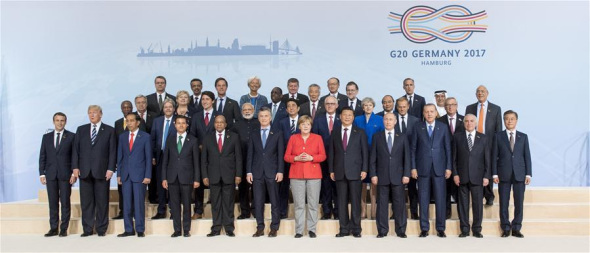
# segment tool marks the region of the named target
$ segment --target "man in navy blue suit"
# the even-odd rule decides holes
[[[500,225],[503,232],[501,237],[508,237],[512,230],[512,236],[521,238],[525,236],[520,232],[522,226],[523,212],[523,206],[525,187],[530,184],[532,175],[532,164],[530,151],[529,147],[528,136],[524,133],[517,131],[516,127],[518,119],[518,114],[511,110],[504,112],[504,121],[506,130],[496,133],[494,140],[492,156],[492,171],[494,183],[498,184],[498,188],[500,200]],[[510,193],[511,187],[513,191],[514,203],[514,219],[510,223],[508,210],[510,197]]]
[[[280,121],[280,128],[275,130],[283,132],[284,142],[284,149],[289,141],[290,137],[294,134],[298,133],[301,131],[297,128],[299,116],[298,113],[300,108],[296,100],[289,98],[286,102],[286,108],[288,115]],[[289,193],[290,185],[290,181],[288,177],[279,184],[279,200],[280,204],[281,219],[287,218],[288,212]],[[289,175],[290,164],[288,162],[285,166],[285,174]]]
[[[119,136],[117,156],[117,163],[118,173],[117,180],[119,185],[122,185],[124,221],[125,232],[117,236],[121,237],[134,236],[136,230],[138,237],[145,237],[145,198],[146,186],[151,182],[152,156],[152,152],[149,134],[139,130],[139,126],[141,119],[139,115],[131,113],[125,116],[128,130]],[[135,230],[133,222],[135,220]]]
[[[59,213],[59,205],[61,202],[61,222],[59,236],[63,237],[67,236],[67,231],[69,224],[71,211],[70,207],[71,185],[76,182],[76,178],[72,173],[71,161],[72,157],[72,149],[75,136],[72,132],[65,130],[67,118],[64,113],[58,112],[53,115],[54,131],[48,133],[43,136],[42,141],[39,159],[39,166],[40,182],[47,187],[50,218],[50,231],[44,235],[47,237],[58,235]]]
[[[436,210],[436,228],[438,237],[445,237],[446,221],[445,217],[446,211],[446,180],[450,177],[452,172],[451,159],[451,139],[447,125],[435,121],[437,113],[435,104],[428,104],[424,106],[423,114],[425,122],[416,124],[412,133],[411,150],[411,177],[418,180],[418,188],[420,211],[420,226],[421,230],[420,237],[427,237],[430,228],[429,219],[429,210],[431,187],[433,188]]]
[[[264,235],[264,208],[265,198],[268,193],[271,205],[271,214],[272,218],[270,228],[269,237],[276,237],[279,229],[280,223],[279,194],[279,183],[283,180],[284,170],[284,147],[283,136],[281,136],[281,131],[275,132],[271,130],[270,123],[271,113],[269,108],[263,106],[258,113],[258,119],[260,123],[259,128],[252,131],[248,144],[247,155],[247,163],[246,167],[248,183],[253,184],[254,202],[254,207],[257,224],[257,230],[253,237],[259,237]]]
[[[280,128],[280,120],[288,116],[287,112],[286,111],[286,102],[282,102],[282,89],[278,87],[274,87],[271,92],[271,101],[272,102],[267,105],[271,110],[271,128],[274,130],[279,130],[276,128]]]
[[[116,140],[114,128],[101,122],[102,116],[102,110],[100,106],[91,104],[88,108],[88,115],[90,123],[78,127],[74,143],[72,163],[73,175],[80,178],[80,199],[82,210],[82,218],[83,232],[82,237],[86,237],[92,235],[95,229],[99,236],[105,236],[109,222],[108,218],[109,190],[110,180],[116,168]]]
[[[412,78],[406,78],[403,82],[403,88],[407,94],[401,96],[407,99],[408,103],[408,113],[422,121],[423,117],[422,112],[425,105],[425,98],[415,93],[414,90],[415,90],[414,81]],[[400,102],[399,98],[397,102]]]
[[[316,115],[316,117],[313,122],[312,128],[312,132],[321,136],[326,150],[328,150],[330,137],[333,129],[339,128],[341,126],[341,122],[338,113],[337,115],[338,102],[337,98],[328,95],[324,100],[325,113]],[[322,182],[320,195],[321,195],[322,208],[323,214],[321,219],[323,220],[330,219],[333,214],[334,219],[338,219],[338,202],[335,182],[330,177],[328,163],[326,161],[321,163],[322,171]]]
[[[408,101],[406,97],[400,97],[396,102],[396,112],[397,122],[395,126],[395,132],[402,134],[408,139],[408,143],[410,143],[412,134],[414,129],[414,125],[421,121],[416,117],[408,113],[409,105]],[[417,180],[411,177],[408,186],[408,196],[410,207],[410,218],[413,220],[418,220],[419,217],[418,212],[418,199]],[[394,219],[395,211],[391,218]]]

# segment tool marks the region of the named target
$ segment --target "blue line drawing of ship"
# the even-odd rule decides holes
[[[298,46],[292,47],[287,38],[279,47],[279,40],[270,41],[268,47],[261,45],[240,45],[237,38],[233,40],[231,47],[221,47],[218,39],[217,44],[212,46],[209,43],[208,37],[206,40],[205,46],[198,46],[196,41],[191,41],[191,44],[189,48],[179,48],[175,49],[168,45],[167,50],[163,50],[161,42],[154,44],[152,43],[146,50],[144,47],[140,47],[140,51],[137,55],[137,57],[158,57],[181,56],[216,56],[239,55],[300,55],[302,54]],[[159,52],[153,49],[159,46]]]

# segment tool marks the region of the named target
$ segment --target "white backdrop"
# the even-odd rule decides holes
[[[168,92],[175,94],[179,89],[189,90],[189,81],[196,76],[204,81],[204,90],[213,90],[213,80],[223,75],[229,82],[229,96],[236,100],[247,92],[246,79],[256,74],[262,78],[261,92],[268,97],[273,86],[280,86],[286,93],[286,80],[294,76],[300,80],[302,94],[307,92],[307,85],[318,82],[322,87],[322,96],[327,92],[326,81],[331,75],[340,78],[342,94],[346,82],[353,80],[360,85],[359,97],[372,97],[378,102],[385,93],[398,97],[403,95],[402,80],[407,77],[415,78],[416,92],[432,102],[434,90],[443,89],[458,99],[461,115],[466,105],[476,102],[475,89],[480,84],[486,85],[490,92],[489,100],[501,106],[503,111],[510,109],[517,111],[520,117],[517,129],[529,135],[533,160],[533,186],[589,186],[588,168],[589,146],[589,28],[588,1],[463,2],[401,2],[154,2],[23,2],[1,1],[1,70],[0,164],[1,202],[35,198],[40,185],[38,178],[38,155],[41,137],[52,125],[52,114],[60,110],[68,115],[67,129],[71,131],[88,122],[86,111],[88,104],[100,104],[104,110],[103,122],[112,125],[121,116],[120,101],[131,100],[138,94],[154,93],[153,80],[157,74],[168,78]],[[402,34],[390,34],[389,29],[401,24],[389,18],[390,11],[401,15],[418,5],[439,9],[449,5],[460,5],[474,13],[486,12],[487,18],[475,21],[476,25],[485,25],[485,32],[476,32],[463,42],[449,43],[439,39],[421,44],[411,42]],[[298,46],[303,55],[137,57],[141,47],[151,47],[156,51],[191,47],[191,43],[204,47],[207,37],[211,46],[231,47],[232,40],[238,38],[241,45],[269,45],[269,40],[278,40],[281,45],[287,38],[293,47]],[[458,49],[460,54],[450,57],[424,57],[425,52],[439,52]],[[414,25],[436,29],[452,24],[439,21]],[[398,51],[407,53],[407,57],[397,58]],[[432,62],[446,65],[424,65]]]

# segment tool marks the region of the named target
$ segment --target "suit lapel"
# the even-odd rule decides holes
[[[181,151],[179,154],[179,155],[186,151],[190,145],[191,144],[193,140],[187,135],[182,146]]]

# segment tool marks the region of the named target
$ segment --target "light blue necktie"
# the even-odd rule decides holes
[[[162,150],[164,150],[165,149],[166,141],[168,134],[170,123],[170,119],[167,119],[166,122],[164,133],[164,134],[162,142]]]
[[[390,133],[389,131],[387,140],[388,144],[388,148],[390,154],[392,150],[393,140],[391,135],[391,131]]]
[[[262,144],[264,150],[266,144],[267,138],[266,131],[269,129],[262,129],[263,133],[262,134]]]
[[[429,125],[428,128],[428,133],[430,138],[431,138],[433,133],[433,129],[432,125]]]

